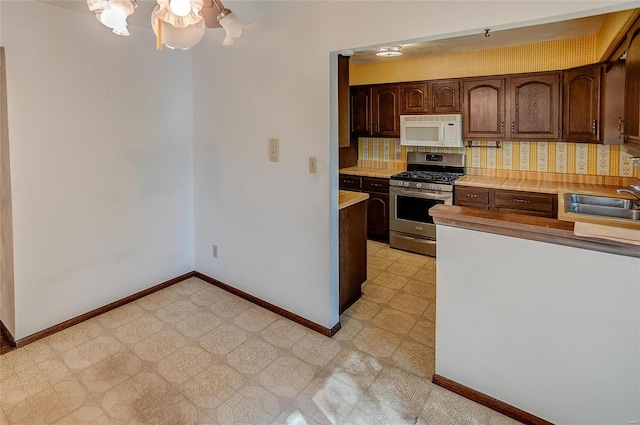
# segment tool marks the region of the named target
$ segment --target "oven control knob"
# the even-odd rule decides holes
[[[420,189],[421,187],[422,189],[422,184],[421,183],[417,183],[416,186],[416,188]]]
[[[406,181],[402,184],[406,187],[410,186],[409,185],[409,182]]]

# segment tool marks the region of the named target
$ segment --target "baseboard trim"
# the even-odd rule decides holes
[[[14,346],[18,348],[41,339],[75,325],[94,317],[119,307],[143,297],[187,279],[194,276],[195,273],[192,271],[131,295],[98,308],[68,320],[18,340],[13,340]]]
[[[289,311],[281,308],[275,305],[261,299],[227,284],[195,270],[194,276],[218,287],[226,291],[242,298],[270,311],[284,317],[323,335],[331,337],[342,327],[339,322],[333,327],[329,329]]]
[[[433,383],[489,408],[528,425],[553,425],[552,423],[524,411],[492,397],[437,374],[434,374],[432,380]]]

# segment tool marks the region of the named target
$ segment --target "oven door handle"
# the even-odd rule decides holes
[[[441,193],[431,192],[412,189],[400,188],[393,187],[390,191],[390,195],[403,195],[415,197],[424,199],[443,200],[447,200],[452,199],[452,192]]]

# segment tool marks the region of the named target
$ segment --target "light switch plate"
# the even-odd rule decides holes
[[[269,139],[269,157],[270,161],[275,162],[279,162],[279,139],[275,138],[271,138],[273,139]]]

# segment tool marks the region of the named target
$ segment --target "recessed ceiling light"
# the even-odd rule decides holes
[[[384,47],[379,47],[376,54],[377,56],[386,57],[393,57],[402,55],[402,46],[382,46]]]

